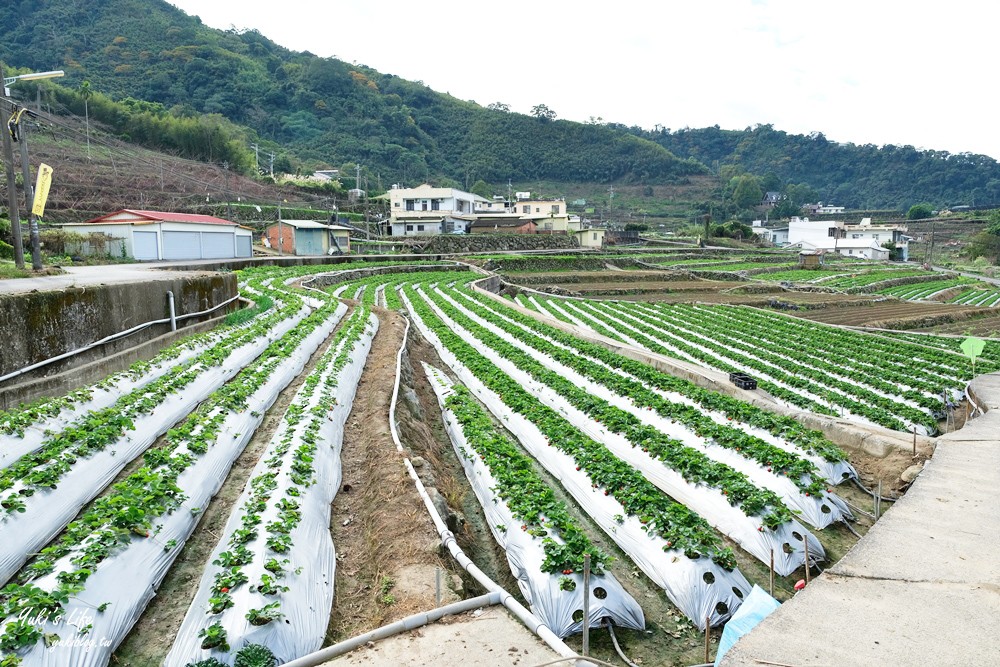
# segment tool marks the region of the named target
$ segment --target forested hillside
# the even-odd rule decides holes
[[[159,115],[217,114],[251,129],[278,152],[314,163],[361,162],[380,171],[384,178],[413,183],[428,178],[445,176],[466,185],[480,179],[494,182],[540,178],[564,181],[668,182],[682,176],[707,171],[699,163],[681,161],[653,142],[610,129],[490,109],[435,92],[422,85],[334,59],[286,50],[259,33],[213,30],[161,0],[22,0],[14,10],[0,14],[0,58],[10,65],[34,69],[66,69],[64,84],[74,89],[87,79],[93,91],[118,99],[129,97],[156,103]],[[76,112],[83,112],[82,100],[66,105]]]
[[[920,151],[911,146],[885,146],[842,144],[831,141],[821,134],[803,135],[787,134],[766,124],[740,131],[722,130],[718,126],[699,129],[645,131],[632,127],[636,135],[653,140],[679,156],[698,160],[718,172],[727,165],[761,176],[773,174],[783,183],[806,183],[826,201],[853,208],[871,209],[893,207],[904,209],[917,202],[928,201],[939,207],[962,205],[980,206],[1000,204],[1000,164],[989,156],[930,150]]]
[[[423,85],[365,67],[283,48],[256,31],[216,31],[161,0],[21,0],[0,15],[0,57],[7,66],[27,70],[65,69],[66,79],[41,83],[43,98],[56,112],[85,113],[124,139],[181,156],[216,163],[247,174],[254,165],[251,143],[259,143],[264,154],[276,153],[275,170],[284,171],[359,163],[383,182],[413,185],[425,180],[469,188],[479,179],[494,185],[543,181],[571,184],[630,184],[682,184],[691,175],[715,173],[722,177],[716,200],[729,200],[735,187],[733,178],[744,172],[758,176],[763,189],[797,187],[800,193],[853,208],[904,208],[921,201],[937,206],[1000,204],[1000,164],[986,156],[917,150],[912,147],[837,144],[820,135],[791,135],[764,125],[740,131],[719,129],[649,130],[617,124],[583,124],[552,118],[540,103],[537,115],[511,113],[500,100],[488,107],[436,92]],[[35,98],[34,83],[18,83],[18,95]]]

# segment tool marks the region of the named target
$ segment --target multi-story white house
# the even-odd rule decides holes
[[[906,235],[907,229],[906,225],[873,225],[870,218],[864,218],[860,224],[848,224],[842,221],[811,221],[807,218],[793,217],[789,223],[788,240],[789,245],[801,245],[804,249],[832,251],[843,255],[871,259],[883,259],[888,257],[888,250],[883,247],[887,242],[893,242],[900,252],[900,258],[904,261],[908,261],[908,244],[910,237]]]
[[[391,232],[393,236],[430,235],[444,233],[465,232],[474,219],[476,207],[492,203],[481,196],[452,188],[436,188],[426,183],[414,188],[400,188],[395,186],[389,191]]]

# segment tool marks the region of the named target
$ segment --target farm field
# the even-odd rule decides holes
[[[836,325],[876,327],[894,329],[917,329],[952,323],[972,326],[980,318],[990,315],[990,309],[963,305],[928,302],[873,301],[865,305],[850,306],[839,308],[814,309],[797,312],[797,316],[812,320]]]
[[[390,418],[418,477],[436,492],[438,510],[473,560],[572,646],[579,648],[583,553],[591,554],[591,625],[611,617],[627,652],[649,664],[699,662],[702,629],[722,626],[756,583],[766,587],[773,566],[777,598],[789,598],[795,581],[838,560],[872,524],[864,510],[872,501],[853,481],[883,479],[891,491],[910,457],[881,460],[846,451],[796,419],[703,387],[556,327],[470,286],[482,274],[431,263],[398,273],[390,263],[240,271],[241,291],[257,305],[211,332],[191,338],[96,385],[0,414],[0,509],[9,539],[0,544],[0,643],[7,665],[191,665],[213,657],[228,665],[265,646],[281,663],[434,605],[435,569],[443,571],[446,600],[478,594],[479,587],[435,547],[435,529],[403,466],[390,433]],[[948,342],[924,343],[845,331],[755,308],[519,296],[516,304],[634,346],[717,370],[753,372],[764,391],[794,408],[899,430],[935,431],[945,406],[971,374]],[[595,635],[594,656],[611,660],[615,648]],[[391,417],[387,408],[397,380],[402,403]],[[781,293],[780,297],[809,299],[831,295]],[[68,616],[89,620],[76,626],[61,622]],[[603,284],[582,279],[566,289]],[[832,361],[825,349],[850,351]],[[1000,366],[991,356],[976,371]],[[331,274],[300,287],[314,272]],[[649,283],[617,282],[626,290]]]
[[[791,405],[815,412],[840,413],[862,423],[873,423],[896,430],[921,429],[929,434],[937,431],[936,422],[945,415],[945,401],[955,399],[969,372],[959,356],[940,357],[919,348],[892,349],[876,338],[839,329],[823,327],[778,314],[728,306],[694,306],[605,301],[538,299],[534,302],[559,319],[648,350],[726,372],[746,372],[756,376],[768,392]],[[915,358],[935,365],[933,374],[923,374],[910,366]],[[832,358],[821,350],[838,349],[845,353]]]

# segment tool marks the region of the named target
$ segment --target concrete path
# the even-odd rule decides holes
[[[11,294],[35,291],[45,291],[58,290],[74,287],[84,287],[93,285],[161,280],[171,280],[192,275],[200,275],[198,271],[190,272],[168,271],[164,269],[169,265],[159,264],[113,264],[107,265],[65,267],[66,273],[59,275],[0,280],[0,294]]]
[[[995,641],[1000,612],[1000,500],[1000,373],[976,378],[971,387],[978,403],[989,412],[968,422],[963,429],[940,437],[934,456],[906,494],[838,564],[820,576],[747,635],[726,656],[722,665],[852,666],[891,665],[1000,665],[1000,642]]]

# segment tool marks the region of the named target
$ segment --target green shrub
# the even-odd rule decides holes
[[[234,667],[276,667],[277,660],[273,653],[265,646],[257,644],[249,644],[242,649],[237,653],[235,658]]]

